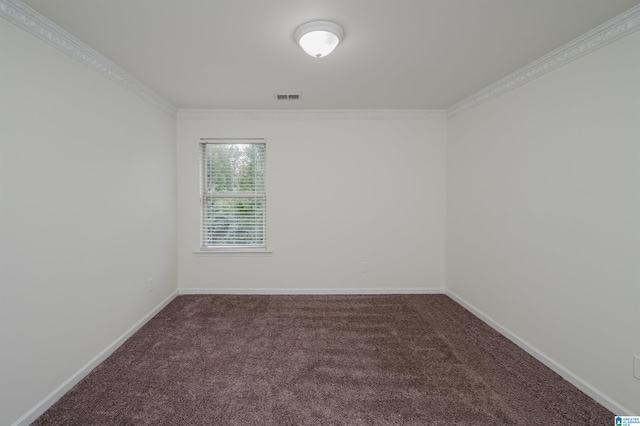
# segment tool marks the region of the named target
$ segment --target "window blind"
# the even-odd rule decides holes
[[[266,145],[264,139],[256,140],[203,139],[200,144],[201,186],[201,250],[230,249],[266,249],[266,194],[265,185]]]

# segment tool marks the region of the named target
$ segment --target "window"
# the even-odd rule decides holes
[[[201,139],[201,250],[266,250],[266,211],[265,166],[266,145],[264,139]]]

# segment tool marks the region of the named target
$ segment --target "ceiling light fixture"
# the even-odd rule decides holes
[[[342,40],[344,36],[344,31],[340,26],[334,23],[326,21],[313,21],[302,25],[295,30],[294,35],[294,39],[302,48],[310,56],[318,58],[326,56],[331,53]]]

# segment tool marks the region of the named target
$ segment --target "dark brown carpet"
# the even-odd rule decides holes
[[[534,425],[612,425],[613,414],[575,388],[447,297],[443,295],[380,295],[372,296],[179,296],[33,424],[40,425]]]

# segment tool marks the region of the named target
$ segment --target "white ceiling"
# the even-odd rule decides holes
[[[444,109],[476,92],[638,4],[640,0],[93,0],[23,0],[26,4],[117,64],[180,108],[241,109]],[[307,56],[293,41],[293,33],[298,26],[311,20],[331,20],[345,29],[345,39],[330,56],[318,59]],[[301,93],[300,101],[275,101],[274,93]]]

